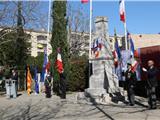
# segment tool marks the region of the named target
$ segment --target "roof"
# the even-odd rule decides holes
[[[160,45],[160,34],[131,34],[131,36],[134,42],[135,48],[140,48],[154,46]]]

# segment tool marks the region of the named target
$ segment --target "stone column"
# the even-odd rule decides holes
[[[94,56],[91,57],[94,59],[90,60],[92,64],[92,69],[93,73],[90,77],[89,80],[89,88],[85,90],[85,94],[94,97],[92,98],[101,97],[99,96],[105,95],[109,97],[109,93],[113,94],[111,93],[119,92],[118,82],[118,78],[114,73],[114,67],[112,57],[113,59],[112,53],[109,42],[108,24],[108,20],[107,17],[97,17],[95,21],[96,33],[95,39],[100,38],[101,38],[102,43],[103,45],[101,51],[100,49],[100,53],[99,58],[94,58]],[[110,59],[105,59],[108,57]],[[92,41],[94,41],[93,39]]]

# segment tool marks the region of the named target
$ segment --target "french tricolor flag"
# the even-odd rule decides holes
[[[99,52],[101,51],[102,47],[102,40],[103,39],[100,38],[96,39],[96,42],[95,40],[93,44],[92,51],[94,52],[95,56],[95,58],[98,58],[99,56]]]
[[[121,51],[118,44],[118,41],[116,39],[115,44],[115,51],[116,57],[119,59],[117,60],[121,59]]]
[[[62,58],[61,57],[60,48],[57,49],[58,54],[57,55],[57,59],[55,65],[58,72],[60,74],[64,72]]]
[[[132,63],[132,71],[135,72],[136,71],[139,64],[136,60]]]
[[[41,78],[41,82],[44,82],[46,77],[47,71],[46,67],[48,63],[48,57],[47,52],[47,48],[48,47],[44,48],[44,58],[42,71]]]
[[[116,32],[116,30],[113,32],[115,32],[114,35],[115,41],[115,45],[114,43],[115,50],[113,51],[114,63],[115,67],[118,67],[119,62],[121,59],[121,50],[118,43]]]
[[[127,38],[130,43],[130,47],[131,55],[134,59],[134,52],[135,50],[133,41],[131,37],[130,33],[127,33]]]
[[[81,0],[81,3],[88,3],[89,0]]]
[[[116,51],[117,50],[113,51],[114,63],[114,64],[117,69],[118,65],[118,56]]]
[[[120,0],[119,4],[120,6],[119,10],[120,14],[120,19],[124,24],[125,22],[125,4],[124,0]]]
[[[113,52],[114,62],[115,67],[118,67],[118,61],[120,61],[121,57],[121,51],[119,47],[117,39],[115,41],[115,51]]]

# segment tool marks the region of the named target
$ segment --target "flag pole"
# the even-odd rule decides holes
[[[90,28],[89,41],[89,59],[91,59],[91,51],[92,37],[92,0],[90,0]]]
[[[90,0],[90,25],[89,38],[89,80],[90,78],[92,65],[91,64],[91,56],[92,58],[91,54],[92,40],[92,0]],[[89,82],[89,84],[90,84],[90,83]]]
[[[50,22],[51,10],[51,0],[47,1],[49,2],[48,15],[48,30],[47,28],[48,36],[46,48],[47,50],[47,57],[48,55],[48,45],[49,41],[50,37],[49,39],[50,35]]]
[[[48,61],[48,45],[49,41],[50,37],[49,39],[50,33],[50,18],[51,10],[50,12],[51,4],[51,0],[47,1],[49,2],[48,5],[49,3],[48,8],[48,20],[47,33],[48,34],[46,46],[44,49],[44,55],[47,54],[47,63]],[[45,73],[43,80],[44,79],[43,83],[42,81],[40,85],[39,83],[40,86],[40,89],[42,89],[38,92],[42,92],[40,91],[42,90],[44,86],[44,83],[46,75]],[[47,70],[44,71],[47,73]],[[46,54],[45,52],[46,49]],[[42,69],[44,69],[43,67]],[[45,59],[45,58],[44,57],[44,59]],[[44,63],[43,62],[43,64],[44,64]]]
[[[128,46],[127,35],[127,30],[126,21],[126,17],[125,4],[125,0],[120,0],[120,11],[119,9],[120,15],[120,20],[123,22],[124,26],[124,31],[125,45],[125,50],[128,50]]]
[[[124,24],[125,36],[125,42],[126,44],[125,45],[127,51],[129,49],[128,46],[127,34],[127,30],[126,19],[126,12],[125,8],[126,10],[125,5],[125,0],[124,2],[124,12],[125,10],[124,15],[125,19]]]
[[[125,46],[126,50],[128,50],[128,46],[127,35],[127,31],[126,20],[125,20],[124,24],[125,36]]]

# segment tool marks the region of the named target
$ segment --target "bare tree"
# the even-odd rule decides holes
[[[1,55],[4,59],[7,53],[1,49],[4,48],[4,45],[13,44],[11,43],[16,42],[17,36],[11,37],[6,37],[14,34],[15,34],[17,30],[17,24],[18,8],[18,1],[0,1],[0,52],[4,52]],[[30,32],[32,32],[32,29],[47,29],[48,19],[48,15],[45,10],[42,9],[46,8],[48,11],[47,2],[33,1],[22,1],[22,9],[21,13],[22,23],[22,27],[25,29],[30,29]],[[28,39],[28,36],[25,35],[23,39]],[[15,47],[14,45],[13,47]]]
[[[42,9],[42,8],[46,7],[46,9],[49,9],[45,6],[47,6],[47,2],[33,1],[23,1],[22,4],[22,11],[23,25],[24,29],[45,29],[45,30],[47,29],[48,21],[48,14],[46,14],[46,11]],[[17,19],[17,8],[18,2],[16,1],[1,1],[0,4],[0,30],[7,30],[9,29],[16,30],[15,27],[16,27]]]
[[[81,6],[78,8],[74,8],[72,4],[70,3],[68,3],[67,10],[68,8],[67,12],[68,20],[68,40],[70,44],[70,50],[71,54],[76,54],[80,55],[81,53],[79,52],[84,51],[85,46],[87,46],[89,37],[88,38],[89,24],[89,16],[84,11],[82,7]]]

